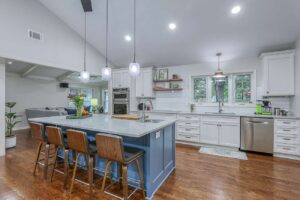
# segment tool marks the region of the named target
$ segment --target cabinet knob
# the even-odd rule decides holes
[[[269,94],[269,91],[267,91],[267,94]]]

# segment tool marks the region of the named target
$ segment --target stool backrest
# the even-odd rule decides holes
[[[83,153],[87,154],[88,152],[88,141],[86,132],[70,129],[67,130],[67,135],[68,145],[69,149],[77,151],[81,153]]]
[[[40,123],[30,122],[31,132],[33,138],[42,142],[45,141],[44,129],[44,125]]]
[[[123,141],[122,137],[113,135],[99,133],[99,134],[96,135],[96,142],[98,155],[103,158],[113,161],[117,161],[123,163],[125,162],[124,153]]]
[[[64,147],[64,143],[63,136],[61,132],[61,129],[57,127],[51,126],[47,126],[46,129],[47,135],[47,139],[50,144],[58,145],[59,146]]]

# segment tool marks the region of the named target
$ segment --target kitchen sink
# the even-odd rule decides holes
[[[211,114],[215,115],[213,114],[218,115],[236,115],[236,113],[232,112],[220,112],[222,113],[218,112],[205,112],[205,114]]]
[[[146,118],[145,123],[159,123],[164,121],[165,120],[157,119],[147,119]]]

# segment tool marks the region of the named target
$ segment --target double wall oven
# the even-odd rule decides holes
[[[112,95],[113,97],[113,114],[128,114],[129,112],[129,99],[130,101],[129,92],[129,88],[114,88],[113,91]]]

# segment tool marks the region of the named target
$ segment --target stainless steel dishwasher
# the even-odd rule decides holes
[[[241,143],[240,150],[259,152],[273,154],[273,139],[274,121],[272,118],[268,118],[264,117],[260,118],[254,117],[242,117],[241,120]]]

